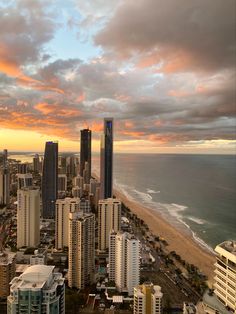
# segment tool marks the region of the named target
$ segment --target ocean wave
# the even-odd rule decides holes
[[[194,240],[204,249],[207,249],[205,250],[212,252],[210,253],[216,254],[212,248],[212,247],[209,246],[209,245],[196,235],[196,233],[192,231],[192,235]]]
[[[147,193],[150,194],[156,194],[160,193],[160,191],[156,191],[151,189],[147,189]]]
[[[142,200],[145,202],[149,202],[152,201],[152,197],[151,195],[147,193],[141,192],[135,189],[133,189],[133,192],[137,194],[141,199]]]
[[[199,224],[207,223],[203,220],[195,217],[189,216],[185,216],[184,213],[188,208],[187,206],[179,204],[173,203],[170,204],[166,203],[162,203],[153,201],[151,195],[137,190],[133,187],[127,185],[121,184],[116,181],[116,189],[126,196],[125,197],[131,201],[141,201],[145,205],[147,204],[148,207],[155,210],[166,220],[171,224],[176,227],[185,226],[186,229],[192,237],[195,242],[207,251],[214,252],[212,248],[208,245],[201,239],[195,233],[184,219],[188,219],[193,221]]]
[[[201,225],[208,223],[204,220],[196,217],[189,216],[185,217],[189,220],[190,220],[200,225]]]

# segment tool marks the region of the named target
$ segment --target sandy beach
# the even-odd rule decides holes
[[[173,250],[189,263],[196,265],[202,272],[208,276],[210,286],[213,281],[213,274],[215,259],[214,255],[204,249],[189,235],[187,233],[181,232],[171,225],[165,220],[155,211],[149,208],[144,207],[142,204],[137,203],[130,200],[124,195],[115,189],[114,194],[134,213],[146,223],[153,234],[163,237],[168,243],[168,247],[169,251]]]

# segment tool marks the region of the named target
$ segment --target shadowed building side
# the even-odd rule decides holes
[[[58,192],[58,142],[46,142],[45,148],[43,168],[42,187],[42,210],[43,218],[55,218],[55,203],[57,198]]]
[[[100,159],[101,157],[100,166],[100,178],[101,186],[100,195],[100,199],[105,199],[114,197],[113,196],[113,118],[105,118],[104,121],[104,132],[101,139],[101,152]]]
[[[84,129],[80,131],[81,135],[80,140],[80,176],[83,177],[84,172],[85,168],[85,164],[87,161],[88,165],[88,173],[86,177],[88,178],[88,182],[84,182],[88,184],[91,177],[91,134],[91,130],[87,129]]]

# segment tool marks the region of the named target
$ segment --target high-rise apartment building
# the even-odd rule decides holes
[[[17,173],[20,174],[24,174],[28,173],[29,169],[29,164],[27,163],[19,163],[17,166]]]
[[[226,241],[216,246],[215,251],[217,254],[217,260],[215,264],[215,275],[214,292],[220,301],[227,307],[231,309],[233,313],[236,313],[236,241]]]
[[[29,187],[33,186],[33,178],[31,173],[22,174],[20,173],[18,174],[17,175],[17,180],[18,184],[17,185],[18,189],[21,189],[25,187]]]
[[[55,218],[55,203],[57,198],[58,192],[58,142],[46,142],[45,149],[43,166],[42,187],[42,208],[43,218]]]
[[[121,202],[117,199],[108,198],[110,199],[100,200],[98,206],[98,249],[102,251],[107,250],[109,247],[109,235],[111,231],[113,231],[117,232],[120,230],[121,226]]]
[[[100,199],[105,199],[114,197],[113,196],[113,118],[105,118],[104,121],[104,132],[101,139],[101,145],[100,166],[100,180],[101,184],[100,193]]]
[[[92,214],[88,214],[81,212],[75,213],[69,213],[69,253],[68,257],[69,261],[68,282],[69,287],[73,287],[79,289],[83,289],[87,285],[93,283],[94,279],[95,257],[95,216]]]
[[[15,277],[11,282],[10,293],[7,300],[7,314],[30,314],[34,313],[43,314],[65,314],[65,288],[64,279],[61,273],[54,272],[55,266],[38,265],[34,265],[27,268],[19,277]]]
[[[133,313],[136,314],[161,314],[162,312],[162,300],[163,294],[161,291],[161,287],[156,285],[154,285],[151,283],[144,283],[144,284],[136,286],[134,289],[134,309]]]
[[[0,169],[0,205],[8,205],[10,200],[10,177],[9,170],[6,168],[2,169]]]
[[[138,239],[133,235],[126,233],[119,232],[110,234],[109,257],[109,280],[115,281],[116,287],[120,292],[128,292],[128,295],[133,295],[134,287],[138,285],[140,280],[140,244]]]
[[[67,198],[63,199],[58,199],[56,202],[56,207],[55,232],[55,245],[56,249],[63,249],[64,247],[68,247],[68,243],[69,221],[69,213],[72,212],[78,212],[80,209],[80,199],[78,198]]]
[[[15,263],[16,265],[15,258],[16,254],[11,252],[1,252],[0,250],[0,298],[7,298],[10,292],[10,283],[13,278],[14,278],[15,274],[15,267],[16,269]]]
[[[92,135],[91,130],[88,129],[88,128],[80,131],[80,172],[80,176],[84,177],[84,170],[88,171],[87,172],[87,174],[85,176],[86,182],[84,183],[88,184],[91,177],[91,141]],[[85,163],[88,162],[87,169],[85,169]]]
[[[39,189],[31,187],[32,188],[24,188],[17,191],[17,249],[24,246],[29,247],[35,247],[39,245],[40,239],[40,193]]]
[[[58,177],[58,192],[66,192],[67,190],[67,175],[65,174],[59,174]]]
[[[35,173],[39,173],[41,169],[41,166],[39,156],[40,155],[36,154],[35,155],[33,158],[33,170]]]

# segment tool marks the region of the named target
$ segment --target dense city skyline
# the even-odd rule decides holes
[[[1,19],[0,24],[0,149],[8,148],[9,151],[43,151],[44,143],[49,140],[59,140],[61,151],[78,151],[79,130],[88,127],[93,131],[92,151],[99,151],[99,136],[102,130],[102,119],[111,116],[115,118],[116,136],[114,146],[115,152],[214,153],[235,153],[235,0],[209,0],[191,1],[187,0],[173,1],[150,0],[126,1],[103,0],[83,1],[79,0],[57,1],[32,0],[6,1],[0,0]]]

